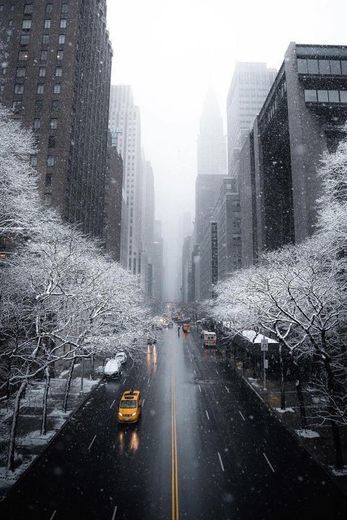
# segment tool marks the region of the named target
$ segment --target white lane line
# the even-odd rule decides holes
[[[216,372],[219,376],[219,373],[217,369],[216,368]]]
[[[224,470],[225,472],[224,467],[220,453],[218,451],[218,456],[222,471],[224,472]]]
[[[230,391],[228,387],[226,385],[225,388],[228,393],[230,393]]]
[[[147,381],[148,386],[150,382],[150,376]]]
[[[116,505],[112,516],[112,520],[114,520],[116,516],[117,510],[118,507]]]
[[[210,420],[209,415],[207,410],[205,410],[206,415],[208,420]]]
[[[143,407],[145,403],[145,399],[143,399],[142,403],[142,407]]]
[[[246,420],[244,416],[240,410],[239,409],[239,413],[243,420],[243,421],[247,421]]]
[[[53,520],[56,514],[56,510],[55,509],[50,518],[50,520]]]
[[[123,383],[124,384],[125,383],[127,378],[125,376]]]
[[[199,390],[201,393],[201,387],[199,383],[198,388],[199,386]]]
[[[115,400],[113,400],[110,406],[110,410],[112,408],[115,402]]]
[[[196,370],[194,368],[194,373],[196,376]]]
[[[88,450],[90,450],[96,438],[96,436],[95,434],[88,448]]]
[[[263,455],[272,471],[273,472],[275,473],[275,470],[269,460],[264,451],[263,454]]]

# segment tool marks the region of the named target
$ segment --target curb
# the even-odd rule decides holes
[[[104,375],[97,383],[93,389],[89,392],[85,394],[85,397],[74,410],[71,411],[71,412],[62,425],[55,433],[48,442],[43,449],[28,466],[13,484],[4,489],[4,493],[0,493],[0,506],[5,503],[8,495],[10,493],[14,490],[24,476],[37,464],[39,460],[45,453],[50,447],[56,439],[56,438],[67,426],[72,419],[80,410],[85,405],[87,401],[94,392],[98,389],[100,385],[104,380]]]

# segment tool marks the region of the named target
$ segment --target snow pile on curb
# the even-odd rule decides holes
[[[320,437],[320,435],[318,432],[308,429],[298,429],[300,430],[295,430],[296,434],[301,437],[311,439]]]

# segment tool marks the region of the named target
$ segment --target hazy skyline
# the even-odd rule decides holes
[[[129,84],[133,87],[135,102],[140,108],[142,124],[142,141],[146,157],[153,165],[156,195],[156,218],[163,220],[164,236],[169,238],[181,213],[194,210],[194,185],[196,174],[196,148],[199,120],[209,83],[214,87],[225,122],[227,92],[232,78],[235,61],[263,61],[270,67],[279,67],[290,42],[321,44],[347,44],[345,22],[347,15],[347,4],[342,0],[317,0],[282,2],[272,0],[243,2],[239,4],[226,0],[131,0],[125,2],[108,0],[108,25],[114,52],[112,72],[112,84]]]

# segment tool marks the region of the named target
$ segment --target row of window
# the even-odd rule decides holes
[[[26,68],[24,67],[17,67],[16,73],[16,77],[26,77]],[[39,77],[46,77],[46,68],[45,66],[41,66],[40,68],[39,66]],[[62,67],[56,67],[55,70],[55,76],[58,77],[62,77],[63,70]]]
[[[20,37],[20,44],[23,46],[29,45],[30,39],[30,34],[22,34]],[[46,46],[49,42],[50,37],[48,34],[44,34],[43,36],[42,34],[42,44]],[[66,38],[64,34],[62,34],[58,36],[58,44],[61,45],[65,44],[65,38]]]
[[[48,167],[53,167],[55,164],[55,157],[50,155],[48,155],[47,158],[46,163]],[[30,158],[30,165],[34,167],[38,166],[37,165],[37,157],[36,155],[32,155]]]
[[[23,107],[22,105],[22,101],[15,100],[14,102],[13,100],[12,108],[15,113],[20,113]],[[51,105],[51,111],[54,112],[58,112],[59,108],[60,108],[60,104],[59,100],[52,100]],[[44,100],[40,99],[35,101],[35,111],[38,112],[42,111],[43,107],[43,101]]]
[[[24,5],[24,14],[32,14],[33,12],[33,3],[28,3]],[[53,11],[53,4],[49,3],[47,3],[45,9],[46,13],[52,13]],[[67,13],[68,11],[68,5],[67,3],[63,3],[61,7],[61,13]],[[0,10],[1,12],[3,7],[1,4],[0,6]]]
[[[22,84],[16,83],[14,89],[14,93],[18,95],[23,95],[24,93],[24,84]],[[60,94],[61,92],[61,85],[62,84],[58,83],[53,85],[53,93],[56,94]],[[45,85],[43,84],[38,84],[37,87],[37,94],[44,94],[44,90]]]
[[[305,98],[305,102],[324,103],[347,103],[347,90],[320,90],[308,89],[304,91]]]
[[[298,74],[306,74],[329,75],[347,75],[347,60],[331,59],[309,59],[297,58]]]
[[[32,27],[32,20],[30,19],[24,19],[22,22],[22,29],[25,30],[30,30]],[[52,20],[50,19],[45,19],[44,22],[44,29],[50,29],[52,25]],[[67,28],[67,19],[60,19],[60,23],[59,26],[62,30]]]
[[[58,126],[58,119],[56,118],[51,118],[50,121],[49,127],[50,125],[50,129],[56,130]],[[41,128],[41,119],[39,118],[35,118],[33,121],[33,127],[36,131],[37,130]]]
[[[28,60],[29,54],[30,53],[26,50],[20,50],[18,56],[18,60],[20,61],[24,61]],[[47,61],[48,57],[48,51],[46,50],[42,50],[40,54],[40,61]],[[63,60],[64,53],[62,50],[58,50],[56,54],[56,58],[59,62]]]

